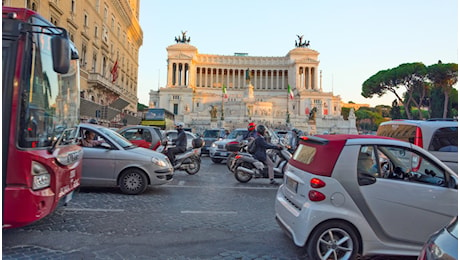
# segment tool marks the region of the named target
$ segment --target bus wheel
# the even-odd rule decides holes
[[[119,180],[119,185],[122,192],[126,194],[133,195],[139,194],[145,191],[148,185],[148,181],[146,176],[144,172],[142,170],[133,168],[134,169],[127,169],[121,173],[121,176]]]

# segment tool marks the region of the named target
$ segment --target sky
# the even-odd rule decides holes
[[[289,51],[295,48],[296,35],[303,35],[303,40],[310,41],[310,48],[319,52],[319,68],[322,72],[322,86],[324,92],[331,92],[341,97],[343,102],[365,103],[374,106],[383,104],[390,105],[395,98],[394,94],[388,93],[381,97],[365,98],[361,96],[362,83],[379,71],[394,68],[404,63],[421,62],[427,66],[437,63],[439,59],[444,63],[458,63],[458,7],[457,0],[382,0],[378,1],[360,0],[327,0],[319,1],[297,0],[241,0],[225,1],[207,0],[185,1],[162,1],[140,0],[140,23],[143,33],[143,43],[139,52],[138,91],[139,102],[145,105],[149,103],[149,92],[166,86],[167,64],[167,47],[177,43],[173,40],[185,30],[191,39],[190,44],[196,47],[201,54],[232,55],[237,52],[246,53],[250,56],[286,56]]]

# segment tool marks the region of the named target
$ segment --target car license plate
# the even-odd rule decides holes
[[[296,193],[297,193],[298,183],[298,182],[290,178],[287,178],[286,183],[286,187],[287,185],[288,189],[294,191]]]

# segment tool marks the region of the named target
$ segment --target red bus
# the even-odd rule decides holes
[[[28,9],[3,7],[2,12],[2,118],[3,122],[2,141],[2,190],[3,228],[21,227],[43,218],[53,212],[58,205],[70,200],[74,190],[80,185],[83,150],[77,144],[77,126],[79,122],[80,96],[78,53],[69,38],[66,30],[55,26],[36,13]]]

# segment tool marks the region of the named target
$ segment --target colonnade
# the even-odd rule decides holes
[[[224,85],[228,88],[241,89],[246,88],[247,82],[245,69],[232,69],[214,68],[198,67],[196,70],[196,87],[207,87],[211,88],[216,87],[220,87]],[[254,69],[250,71],[251,83],[256,90],[280,90],[287,89],[288,79],[288,70],[262,70]]]
[[[172,63],[168,72],[168,83],[174,86],[187,86],[191,83],[190,80],[195,80],[195,87],[220,88],[224,85],[230,89],[245,89],[247,84],[246,73],[247,69],[217,68],[201,67],[197,67],[195,72],[190,67],[188,63]],[[251,82],[255,90],[283,90],[287,89],[288,81],[288,70],[272,69],[250,69]],[[296,85],[297,89],[318,90],[316,71],[316,67],[299,66],[296,75]],[[189,77],[195,73],[193,79]]]
[[[297,88],[299,89],[314,90],[318,89],[316,81],[316,69],[313,67],[300,67],[299,65],[296,80]]]

